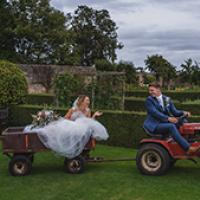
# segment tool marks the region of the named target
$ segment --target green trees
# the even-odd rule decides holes
[[[170,80],[176,77],[176,68],[164,58],[163,57],[162,55],[151,55],[153,56],[148,56],[146,60],[145,59],[146,68],[155,75],[156,79],[156,81],[159,81],[161,85],[167,86],[168,85]]]
[[[183,64],[181,64],[181,75],[183,82],[184,80],[191,83],[192,81],[192,75],[194,71],[195,67],[191,58],[190,58],[186,60],[185,60]]]
[[[74,50],[79,52],[80,58],[80,65],[93,65],[96,59],[104,59],[113,62],[117,59],[116,53],[116,49],[120,49],[123,47],[121,43],[118,42],[117,37],[117,27],[114,21],[110,17],[108,10],[96,10],[92,8],[85,6],[79,6],[72,16],[71,15],[71,20],[72,30],[74,34],[73,36],[74,40]]]
[[[200,74],[200,67],[197,61],[194,61],[190,58],[189,58],[183,62],[180,66],[180,70],[176,72],[176,68],[172,65],[164,58],[160,55],[151,55],[153,56],[148,56],[146,60],[145,59],[146,68],[155,75],[156,79],[156,81],[158,81],[165,87],[169,86],[170,80],[172,80],[178,78],[179,85],[180,84],[185,85],[195,85],[199,86],[200,84],[200,78],[199,80]]]
[[[117,35],[117,27],[114,21],[110,17],[108,10],[97,10],[84,6],[79,6],[74,13],[66,15],[62,12],[50,6],[50,0],[36,0],[32,1],[26,0],[0,0],[0,26],[1,30],[0,35],[0,59],[8,59],[15,62],[45,64],[59,64],[82,65],[93,65],[96,59],[103,59],[113,63],[117,59],[116,50],[122,48],[122,44],[118,42]]]
[[[192,85],[200,85],[200,78],[199,80],[200,74],[200,69],[199,65],[195,60],[194,62],[191,58],[187,58],[189,59],[185,60],[183,64],[181,64],[180,76],[181,82],[186,83],[188,83]]]
[[[20,55],[22,61],[26,63],[59,63],[63,61],[62,50],[66,45],[66,41],[68,36],[66,28],[66,18],[63,13],[55,9],[49,5],[49,0],[37,0],[33,1],[25,0],[10,0],[13,15],[15,20],[15,26],[14,30],[16,38],[15,48],[17,53]],[[67,54],[67,50],[66,49],[65,57]]]
[[[56,77],[54,81],[55,92],[57,97],[58,97],[58,101],[59,105],[64,106],[71,106],[72,101],[71,97],[74,95],[77,95],[77,91],[79,91],[82,86],[78,79],[78,78],[75,77],[67,73],[63,74],[61,74]]]
[[[125,80],[127,84],[137,84],[137,83],[136,69],[133,63],[132,62],[120,61],[117,65],[117,71],[124,71],[125,73],[126,78]]]
[[[16,59],[15,56],[16,56],[14,47],[15,43],[15,35],[13,30],[15,25],[14,22],[14,18],[11,12],[11,8],[7,1],[5,0],[0,0],[0,59],[7,59],[12,60]]]
[[[95,66],[98,71],[115,71],[116,69],[116,64],[114,64],[109,61],[105,59],[96,59],[95,62]]]
[[[137,82],[136,69],[133,63],[131,62],[123,61],[119,61],[119,63],[112,63],[107,60],[103,59],[98,59],[100,60],[95,60],[95,65],[97,70],[100,71],[113,71],[124,72],[125,74],[125,82],[128,84],[136,84]]]

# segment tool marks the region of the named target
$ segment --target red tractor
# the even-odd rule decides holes
[[[195,162],[194,158],[200,157],[200,151],[197,152],[191,155],[187,155],[185,151],[181,148],[177,142],[173,140],[173,138],[168,135],[153,135],[147,132],[151,137],[146,139],[141,140],[139,149],[137,153],[136,161],[137,167],[142,174],[149,175],[161,175],[168,171],[175,164],[177,160],[186,159],[191,160]],[[189,141],[193,146],[199,146],[200,144],[200,123],[184,123],[179,129],[181,135]]]

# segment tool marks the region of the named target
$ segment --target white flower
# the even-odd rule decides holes
[[[38,115],[32,115],[33,119],[32,124],[32,128],[38,127],[42,127],[53,121],[57,120],[59,118],[59,114],[58,116],[54,111],[50,110],[43,110],[41,111],[40,111],[36,114]]]
[[[170,97],[166,97],[165,102],[166,106],[168,107],[170,104]]]

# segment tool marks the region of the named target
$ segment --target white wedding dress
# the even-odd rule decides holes
[[[108,136],[107,131],[103,125],[97,121],[91,118],[86,117],[81,111],[74,111],[71,117],[71,121],[61,117],[56,121],[51,122],[44,127],[40,128],[36,128],[30,129],[28,125],[24,130],[24,132],[37,132],[38,135],[43,144],[48,148],[52,150],[58,154],[64,156],[68,158],[72,158],[78,156],[83,150],[88,141],[89,141],[90,137],[94,138],[99,141],[100,140],[107,140]]]

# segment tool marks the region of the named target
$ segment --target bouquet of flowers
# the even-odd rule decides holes
[[[50,122],[58,120],[60,116],[54,111],[50,110],[44,110],[40,111],[36,114],[38,115],[32,115],[33,120],[31,125],[31,129],[38,127],[43,127],[50,123]]]

